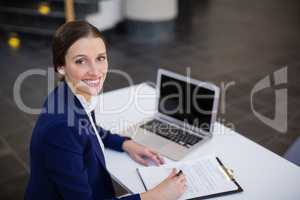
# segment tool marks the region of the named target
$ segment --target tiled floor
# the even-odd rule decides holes
[[[184,74],[187,66],[191,68],[192,77],[202,80],[214,82],[219,85],[233,81],[235,85],[230,87],[226,94],[225,112],[220,112],[218,120],[233,123],[237,131],[281,156],[291,144],[300,134],[299,126],[300,114],[299,106],[300,88],[298,78],[300,74],[300,25],[300,4],[298,0],[283,1],[263,0],[241,1],[228,0],[224,1],[210,0],[184,0],[184,4],[180,3],[180,13],[177,24],[176,41],[166,44],[153,45],[137,44],[128,41],[125,35],[114,31],[106,33],[109,45],[110,63],[110,68],[123,70],[133,78],[134,83],[139,83],[146,80],[155,81],[157,68],[161,67]],[[13,85],[18,75],[26,70],[34,68],[45,69],[51,65],[51,55],[49,39],[32,37],[22,39],[22,47],[16,51],[10,50],[1,38],[0,45],[0,53],[1,63],[0,72],[2,76],[0,80],[0,105],[1,111],[0,122],[1,126],[0,139],[0,199],[21,199],[28,176],[28,144],[36,116],[25,114],[16,107],[13,96]],[[288,132],[283,134],[267,126],[256,117],[251,110],[250,103],[250,93],[255,84],[261,79],[284,66],[288,66]],[[36,108],[40,107],[47,93],[47,83],[45,78],[36,76],[26,79],[22,88],[22,96],[26,105]],[[274,117],[274,88],[267,88],[255,96],[254,106],[257,111],[269,117]],[[116,75],[110,75],[105,86],[106,91],[128,86],[127,82]]]

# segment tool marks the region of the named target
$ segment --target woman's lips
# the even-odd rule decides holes
[[[101,79],[99,78],[100,79],[89,80],[91,79],[87,80],[81,80],[90,87],[98,87],[100,84]]]

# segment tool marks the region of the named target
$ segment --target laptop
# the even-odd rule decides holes
[[[156,112],[154,116],[127,129],[123,134],[128,135],[134,131],[134,135],[131,135],[133,140],[148,147],[173,160],[179,160],[208,140],[212,137],[213,130],[218,108],[218,102],[220,91],[218,87],[212,83],[204,82],[193,79],[188,76],[184,76],[173,72],[162,69],[159,69],[157,76],[157,93]]]

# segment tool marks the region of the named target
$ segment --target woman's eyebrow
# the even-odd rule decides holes
[[[73,56],[73,60],[74,59],[77,57],[85,57],[85,55],[84,54],[81,54]]]
[[[104,53],[100,53],[97,55],[106,55],[106,52],[102,52]]]
[[[72,60],[73,59],[74,59],[78,57],[83,57],[87,56],[83,54],[80,54],[78,55],[73,56]],[[103,53],[99,53],[98,56],[101,55],[99,56],[103,55],[106,55],[106,52],[101,52]]]

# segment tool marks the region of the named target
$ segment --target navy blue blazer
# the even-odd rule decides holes
[[[62,82],[47,98],[43,106],[42,111],[33,130],[30,147],[30,177],[25,194],[25,200],[93,200],[116,199],[111,178],[106,168],[104,156],[88,117],[81,104],[66,83]],[[97,127],[104,144],[104,146],[118,151],[122,151],[122,144],[126,138],[119,136],[101,128]],[[136,194],[120,199],[127,200],[140,200],[140,195]]]

